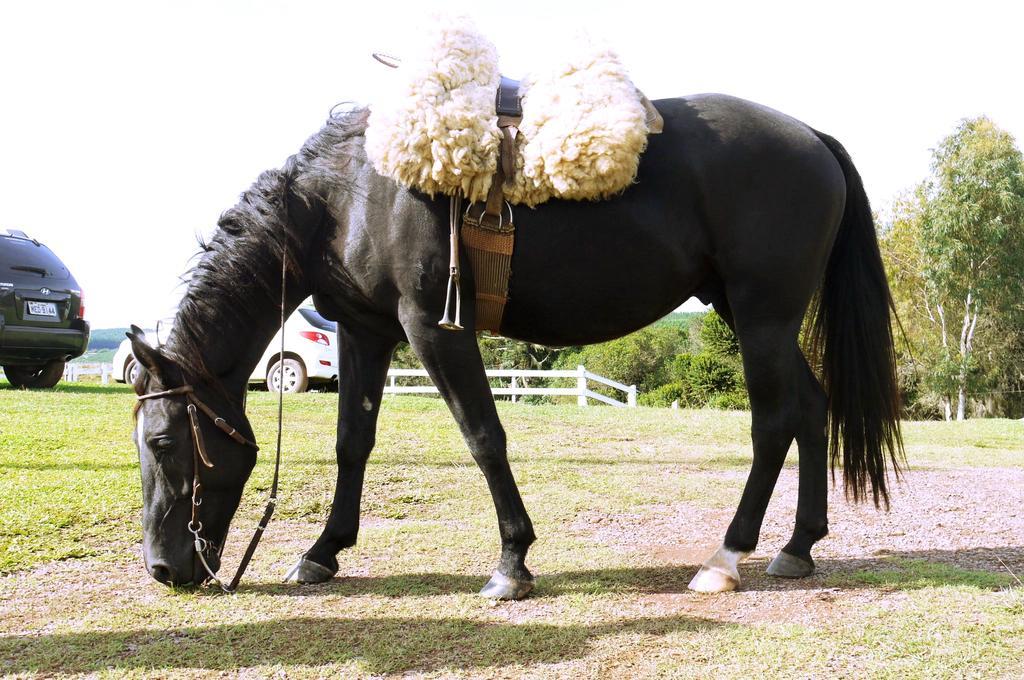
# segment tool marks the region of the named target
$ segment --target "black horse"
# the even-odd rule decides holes
[[[887,505],[886,473],[902,454],[889,293],[866,195],[848,154],[836,140],[774,110],[720,94],[655,101],[665,120],[664,133],[651,138],[634,185],[613,200],[595,202],[552,201],[534,209],[517,208],[510,300],[500,332],[507,337],[556,346],[599,342],[627,334],[660,318],[692,295],[713,306],[738,335],[752,410],[753,464],[741,501],[722,545],[689,584],[699,591],[729,590],[740,583],[736,564],[755,548],[767,505],[792,440],[799,444],[799,498],[793,537],[769,568],[769,573],[794,578],[812,573],[811,546],[827,534],[826,506],[829,450],[833,467],[841,459],[847,494]],[[331,512],[321,536],[302,557],[292,577],[300,582],[326,581],[338,571],[337,552],[356,543],[361,492],[391,355],[398,342],[408,340],[446,401],[489,485],[498,517],[501,551],[496,571],[482,593],[491,597],[522,598],[534,583],[524,561],[535,534],[507,462],[506,443],[473,332],[439,329],[448,275],[448,202],[405,189],[374,173],[363,151],[366,111],[335,114],[280,170],[266,171],[219,220],[219,227],[193,271],[167,345],[156,350],[133,334],[133,349],[143,368],[134,387],[140,396],[188,385],[212,411],[253,439],[243,408],[247,379],[278,326],[283,264],[287,267],[285,313],[311,294],[320,313],[339,322],[338,480]],[[202,433],[211,468],[194,454],[185,394],[140,401],[135,438],[143,477],[145,563],[153,577],[168,584],[200,583],[207,578],[200,557],[217,570],[223,541],[255,460],[255,448],[217,431],[211,418],[192,415]],[[199,555],[189,531],[191,483],[201,479],[204,503],[195,509],[210,547]],[[798,345],[802,324],[813,301],[807,357]],[[472,272],[463,277],[463,298],[474,300]],[[472,302],[464,305],[464,325],[475,328]]]

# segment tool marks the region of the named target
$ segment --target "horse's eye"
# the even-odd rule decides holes
[[[156,453],[162,453],[170,451],[174,446],[175,442],[172,437],[164,436],[159,436],[149,439],[150,449]]]

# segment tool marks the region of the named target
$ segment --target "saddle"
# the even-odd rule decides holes
[[[621,192],[633,182],[647,135],[662,132],[663,119],[647,98],[633,85],[613,52],[589,47],[551,67],[550,72],[519,82],[498,73],[496,48],[465,21],[455,20],[439,26],[426,51],[401,67],[405,79],[391,100],[371,106],[366,136],[366,151],[376,170],[403,185],[433,195],[440,193],[450,195],[450,272],[442,328],[461,330],[459,246],[464,244],[473,271],[476,290],[476,330],[499,332],[508,293],[514,237],[513,204],[533,206],[552,198],[600,200]],[[377,60],[396,68],[398,60],[375,53]],[[455,316],[450,315],[454,292]]]

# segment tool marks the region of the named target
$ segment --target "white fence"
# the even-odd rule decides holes
[[[492,394],[496,396],[511,396],[513,403],[520,397],[529,395],[576,396],[578,405],[585,406],[592,400],[618,407],[637,407],[637,389],[635,385],[626,385],[587,371],[584,366],[578,366],[576,370],[538,370],[494,369],[485,371],[488,378],[506,379],[509,386],[491,387]],[[394,394],[435,394],[439,392],[435,385],[407,385],[398,383],[402,378],[429,378],[425,369],[403,369],[393,368],[388,370],[388,381],[383,392]],[[99,375],[102,384],[108,384],[113,376],[113,365],[109,363],[67,363],[63,379],[68,382],[76,382],[84,375]],[[535,378],[572,380],[576,383],[570,387],[543,387],[530,385],[530,380]],[[600,384],[625,393],[625,401],[620,401],[589,389],[588,382]]]
[[[545,395],[576,396],[578,405],[586,406],[589,399],[618,407],[637,407],[637,389],[635,385],[628,386],[587,371],[584,366],[578,366],[576,370],[535,370],[493,369],[485,371],[488,378],[508,379],[509,383],[507,387],[491,387],[492,394],[496,396],[511,396],[514,403],[520,396],[533,395]],[[384,389],[384,393],[399,394],[426,394],[439,392],[434,385],[404,385],[397,383],[401,378],[429,378],[425,369],[399,369],[393,368],[388,370],[388,382]],[[575,379],[575,385],[571,387],[530,387],[529,382],[531,378],[560,379]],[[626,401],[623,402],[593,391],[588,388],[588,380],[625,393]]]
[[[113,374],[113,365],[110,363],[68,363],[65,368],[63,380],[69,382],[77,382],[82,375],[97,375],[101,376],[101,384],[108,385]]]

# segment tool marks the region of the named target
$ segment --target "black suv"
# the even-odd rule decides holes
[[[44,245],[19,230],[0,230],[0,363],[9,382],[18,387],[52,387],[61,379],[66,361],[84,353],[88,344],[90,329],[84,318],[84,305],[80,288],[63,263]]]

